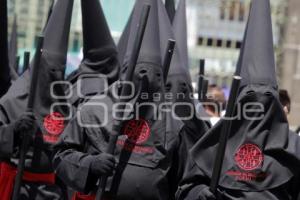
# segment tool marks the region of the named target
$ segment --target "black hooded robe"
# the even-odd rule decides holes
[[[43,53],[41,54],[40,63],[39,77],[36,90],[34,107],[33,112],[36,118],[37,127],[36,132],[32,133],[35,137],[27,152],[25,162],[25,168],[20,195],[20,200],[62,200],[67,199],[65,190],[65,186],[56,176],[52,165],[53,145],[57,140],[63,130],[66,121],[54,117],[61,117],[66,115],[65,110],[58,106],[54,107],[54,112],[50,114],[50,107],[55,103],[66,103],[66,101],[60,99],[58,100],[52,97],[51,92],[51,83],[63,80],[65,68],[68,42],[73,6],[73,0],[67,0],[65,1],[58,1],[50,18],[44,33]],[[15,137],[17,133],[14,133],[14,129],[15,123],[24,112],[26,112],[30,79],[32,76],[32,68],[30,68],[13,83],[8,92],[0,100],[0,153],[1,161],[0,192],[2,199],[9,200],[12,194],[16,173],[16,167],[19,161],[21,139]],[[58,86],[53,90],[56,95],[63,96],[64,94],[62,87]],[[55,29],[55,34],[52,33]]]
[[[21,200],[43,200],[47,199],[56,200],[62,200],[66,199],[63,187],[59,180],[55,180],[51,161],[52,157],[52,153],[51,148],[45,148],[45,145],[49,147],[49,145],[44,144],[41,133],[38,138],[36,138],[34,145],[30,148],[25,161],[25,171],[33,173],[46,175],[49,183],[38,183],[24,180],[21,188],[20,197]],[[28,95],[25,90],[22,96],[21,94],[14,102],[5,102],[4,108],[2,103],[0,109],[0,148],[1,172],[11,173],[15,174],[18,161],[17,159],[19,154],[18,150],[19,142],[14,139],[14,121],[18,118],[21,113],[18,113],[17,110],[25,110],[24,99],[27,99]],[[14,184],[14,179],[8,179],[10,178],[1,176],[0,181],[0,185],[9,183]],[[1,194],[5,193],[4,188],[0,187]],[[7,110],[13,110],[17,112],[7,112]],[[9,162],[9,165],[4,164]],[[14,89],[20,89],[19,87]],[[34,152],[40,152],[38,153],[33,153]]]
[[[145,118],[138,117],[139,120],[131,120],[124,122],[122,132],[117,141],[117,148],[115,152],[115,157],[118,163],[117,168],[113,176],[109,178],[106,190],[106,196],[113,196],[113,200],[129,200],[138,199],[153,200],[174,199],[178,184],[182,177],[185,166],[189,146],[192,142],[183,129],[183,122],[173,119],[167,113],[163,113],[162,118],[157,120],[146,111],[142,114]],[[116,110],[114,106],[118,99],[112,95],[112,91],[117,88],[115,83],[106,91],[102,91],[105,95],[100,98],[101,93],[79,106],[76,116],[67,127],[61,137],[60,141],[56,147],[56,155],[53,161],[58,175],[68,185],[79,192],[87,194],[95,192],[97,180],[101,177],[95,177],[90,173],[90,168],[93,156],[106,151],[110,135],[112,131],[113,114]],[[135,71],[134,77],[142,82],[136,83],[140,88],[131,100],[132,105],[136,105],[136,101],[140,103],[141,91],[144,87],[153,89],[153,91],[146,90],[151,97],[154,93],[163,95],[164,89],[161,62],[159,29],[158,22],[158,8],[160,0],[155,1],[151,0],[144,1],[137,1],[133,15],[131,31],[124,63],[122,73],[126,72],[128,60],[131,56],[133,42],[136,35],[137,23],[144,3],[149,3],[151,7],[147,26],[143,40],[141,49]],[[164,103],[163,99],[156,102],[151,99],[150,102],[155,104]],[[140,74],[144,75],[145,80],[137,78]],[[103,127],[98,127],[102,123],[106,125]]]
[[[123,133],[119,138],[115,157],[118,161],[118,166],[113,178],[109,178],[106,190],[116,195],[114,199],[126,200],[139,199],[159,200],[162,199],[173,199],[178,183],[181,179],[186,161],[187,153],[190,140],[182,129],[183,125],[181,121],[175,121],[165,116],[164,120],[159,121],[143,120],[142,136],[140,136],[134,142],[130,138],[136,137],[135,129],[130,132],[130,124],[136,124],[133,120],[124,124]],[[86,194],[95,190],[97,177],[91,176],[89,168],[91,164],[91,155],[95,155],[106,151],[112,122],[110,116],[107,127],[97,128],[82,128],[78,122],[89,125],[94,124],[100,125],[103,120],[103,116],[104,110],[96,107],[95,104],[103,102],[107,105],[112,105],[113,102],[93,99],[87,103],[93,106],[83,107],[80,112],[80,120],[76,117],[71,121],[61,137],[61,141],[57,145],[57,151],[54,162],[57,172],[61,179],[68,185],[76,190]],[[108,113],[113,112],[109,109]]]
[[[300,172],[299,168],[300,164],[300,138],[295,134],[289,131],[288,124],[285,116],[275,92],[270,94],[268,86],[247,86],[241,93],[239,99],[240,105],[251,102],[259,102],[263,103],[267,109],[264,116],[263,120],[248,120],[242,119],[233,121],[232,132],[229,137],[219,185],[219,189],[221,193],[222,199],[228,199],[232,200],[241,199],[258,199],[287,200],[296,200],[300,191]],[[213,165],[214,157],[218,144],[218,139],[221,132],[221,127],[224,122],[222,119],[218,124],[203,137],[194,147],[191,151],[184,177],[177,195],[177,199],[185,199],[190,200],[195,199],[202,189],[209,186]],[[268,93],[266,97],[261,94]],[[252,107],[254,110],[258,107]],[[261,115],[256,113],[255,116]]]
[[[220,177],[218,184],[220,192],[220,198],[233,200],[240,199],[297,200],[300,190],[299,184],[300,162],[300,138],[296,135],[290,132],[288,123],[278,96],[275,63],[273,44],[270,0],[252,0],[251,8],[245,33],[237,68],[236,74],[242,77],[239,93],[235,106],[235,114],[233,119],[226,120],[232,120],[232,124],[226,146]],[[198,195],[204,193],[200,191],[209,186],[213,171],[215,158],[223,125],[227,122],[222,119],[219,123],[208,132],[191,150],[187,168],[180,188],[177,194],[177,199],[197,199]]]

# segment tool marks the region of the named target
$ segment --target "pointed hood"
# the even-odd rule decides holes
[[[0,90],[0,97],[2,97],[7,91],[10,86],[10,73],[8,55],[8,45],[7,40],[8,36],[7,29],[7,1],[5,0],[1,0],[3,1],[0,1],[0,47],[0,85],[1,85]]]
[[[99,0],[81,0],[82,11],[83,41],[83,46],[84,58],[92,60],[92,62],[95,58],[97,62],[99,58],[105,58],[112,54],[116,54],[116,47],[112,37],[106,20],[102,9]]]
[[[149,16],[148,21],[145,32],[138,60],[138,62],[147,62],[162,66],[161,65],[162,63],[161,57],[160,46],[160,41],[159,28],[157,25],[159,22],[158,17],[157,0],[145,0],[143,1],[136,1],[134,9],[130,26],[130,31],[128,44],[124,60],[126,64],[129,60],[133,47],[133,42],[137,34],[138,27],[137,25],[139,22],[140,14],[142,10],[144,4],[148,4],[152,6],[151,7]]]
[[[163,6],[163,4],[159,1],[158,0],[159,8],[159,23],[161,43],[161,53],[162,58],[164,56],[165,48],[166,48],[168,39],[173,39],[175,38],[176,43],[176,47],[172,58],[171,65],[169,70],[168,79],[172,77],[179,77],[183,79],[183,80],[186,84],[191,86],[191,79],[190,74],[188,69],[185,65],[183,61],[180,49],[180,45],[174,35],[172,26],[168,19],[168,17],[166,11]]]
[[[219,181],[220,187],[231,190],[235,190],[251,192],[257,192],[277,188],[287,183],[298,175],[294,168],[300,164],[300,156],[296,153],[299,145],[299,140],[290,133],[287,119],[280,102],[278,96],[275,67],[272,34],[270,4],[270,0],[252,0],[252,4],[239,60],[236,73],[237,75],[241,74],[242,78],[242,84],[239,95],[235,103],[235,111],[234,116],[231,120],[231,128],[227,141],[226,150]],[[196,172],[199,178],[208,179],[212,177],[214,162],[206,158],[215,158],[219,145],[219,139],[225,124],[229,120],[221,119],[202,139],[198,141],[191,151],[191,160],[196,168],[189,176],[194,177]]]
[[[105,89],[106,85],[110,85],[118,79],[119,71],[119,64],[116,46],[111,35],[110,31],[99,0],[81,0],[83,36],[83,59],[78,69],[69,75],[68,78],[73,85],[74,95],[71,101],[73,103],[77,102],[80,98],[77,93],[77,84],[81,85],[80,91],[83,96],[91,96],[101,92]]]
[[[186,0],[180,0],[179,3],[174,19],[173,23],[173,27],[175,39],[177,43],[178,49],[179,47],[179,52],[181,56],[184,66],[185,67],[188,69],[189,68],[189,64],[187,38],[187,27],[186,8]]]
[[[183,103],[185,106],[176,106],[175,110],[176,114],[180,117],[186,117],[191,115],[191,113],[194,113],[192,120],[184,120],[184,123],[195,133],[200,137],[206,132],[207,128],[206,124],[199,118],[202,117],[206,117],[205,112],[202,105],[197,106],[197,111],[196,106],[199,102],[192,98],[193,94],[193,90],[192,85],[190,74],[188,70],[183,63],[178,44],[176,38],[176,46],[173,55],[169,71],[168,76],[166,87],[166,91],[173,94],[172,103]],[[173,29],[171,24],[168,18],[166,11],[161,2],[161,0],[158,0],[159,8],[159,25],[160,29],[161,47],[163,53],[167,45],[167,40],[174,37]],[[186,103],[193,106],[192,109],[190,106],[186,106]],[[185,94],[183,96],[177,94]]]
[[[48,53],[48,52],[55,55],[59,55],[64,58],[64,62],[66,61],[66,57],[68,49],[68,41],[70,30],[71,16],[73,8],[73,0],[61,1],[63,0],[58,0],[56,4],[54,6],[53,10],[46,27],[44,31],[44,40],[43,51]]]
[[[57,96],[61,97],[66,95],[61,85],[59,85],[51,89],[51,84],[56,81],[63,81],[66,65],[69,35],[71,23],[71,19],[73,7],[73,0],[58,0],[44,32],[43,52],[40,60],[38,80],[35,97],[35,106],[34,111],[36,115],[37,121],[43,135],[44,142],[52,143],[56,141],[63,130],[64,122],[58,121],[56,119],[67,115],[68,111],[63,109],[59,106],[55,106],[53,113],[50,113],[51,108],[58,100],[53,98],[52,91]],[[26,109],[27,104],[29,87],[32,70],[30,68],[14,82],[5,96],[1,99],[0,104],[1,108],[5,111],[8,121],[13,121],[17,119],[19,115],[23,113]],[[59,100],[60,103],[65,103],[64,100]],[[55,123],[55,126],[50,123]],[[52,117],[58,117],[55,119]]]
[[[55,0],[51,0],[51,3],[49,8],[47,17],[46,24],[47,26],[47,24],[49,21],[51,14],[52,14],[55,2]],[[44,27],[46,28],[46,26]]]
[[[122,67],[122,80],[126,74],[131,57],[137,52],[133,53],[134,45],[140,42],[141,46],[139,53],[137,60],[132,79],[135,88],[133,98],[125,100],[132,105],[142,105],[137,103],[145,103],[147,104],[135,110],[137,112],[129,113],[134,119],[124,122],[121,135],[118,139],[115,152],[116,157],[118,157],[120,163],[128,163],[140,166],[145,166],[151,168],[157,167],[160,162],[166,159],[165,148],[167,141],[172,140],[173,136],[177,135],[182,126],[181,121],[176,121],[166,115],[168,113],[163,113],[158,117],[156,112],[153,112],[153,109],[158,108],[160,103],[165,101],[163,98],[154,99],[153,97],[158,95],[163,97],[164,87],[161,51],[161,40],[159,32],[159,25],[158,6],[157,2],[162,0],[137,0],[135,4],[130,25],[130,30],[127,48]],[[97,120],[101,122],[103,118],[103,112],[97,108],[92,110],[88,109],[83,113],[81,118],[88,123],[94,120],[96,115]],[[143,141],[136,141],[140,134],[144,134],[138,131],[134,134],[138,137],[133,138],[129,131],[134,126],[140,126],[140,124],[147,127],[151,134]],[[145,5],[151,5],[146,26],[142,41],[136,41],[140,32],[139,27],[143,27],[144,24],[139,24],[142,18]],[[113,105],[119,101],[119,98],[114,98],[115,95],[111,95],[109,90],[107,96],[100,101],[107,105]],[[114,191],[114,185],[120,181],[118,177],[113,180],[112,188]],[[111,132],[111,122],[105,128],[105,132]],[[101,140],[101,148],[107,146],[105,140]],[[114,118],[112,114],[108,117],[109,121]],[[133,146],[137,151],[125,147]],[[113,106],[108,106],[109,110]],[[147,103],[152,104],[149,107]],[[108,112],[109,114],[114,112]],[[154,104],[157,106],[152,106]],[[129,112],[124,113],[128,114]]]
[[[122,66],[123,62],[126,52],[128,44],[129,37],[130,33],[132,20],[133,12],[131,13],[126,25],[118,42],[118,46],[117,47],[118,51],[118,55],[119,61]]]
[[[65,100],[58,100],[54,98],[53,93],[57,96],[65,96],[63,85],[57,85],[53,88],[51,88],[51,84],[57,81],[63,81],[65,73],[67,58],[68,46],[74,0],[58,0],[54,7],[44,32],[44,36],[43,53],[41,59],[38,83],[34,110],[36,115],[37,121],[42,133],[44,142],[52,144],[57,142],[59,136],[62,132],[66,123],[62,118],[66,118],[69,114],[66,107],[56,106],[51,110],[52,106],[58,103],[66,103]]]
[[[267,0],[253,0],[251,6],[250,13],[246,30],[242,47],[238,64],[237,69],[237,74],[241,73],[239,74],[243,77],[241,86],[251,85],[255,84],[260,85],[269,85],[277,89],[277,84],[275,66],[275,62],[273,44],[272,24],[271,17],[270,2]]]
[[[15,14],[14,19],[12,29],[10,40],[9,49],[9,58],[10,68],[12,72],[12,76],[14,80],[17,78],[18,78],[18,66],[16,66],[16,60],[18,51],[17,42],[17,17]]]
[[[166,9],[171,23],[173,22],[176,10],[175,7],[175,0],[165,0],[165,7]]]

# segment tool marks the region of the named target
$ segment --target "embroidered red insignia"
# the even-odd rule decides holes
[[[53,112],[45,117],[44,120],[43,125],[44,123],[44,127],[49,134],[57,136],[61,134],[63,132],[64,128],[64,117],[61,113],[55,112]]]
[[[128,140],[133,143],[140,144],[146,141],[147,141],[150,136],[150,129],[148,124],[147,121],[143,120],[144,119],[141,119],[137,120],[131,120],[128,122],[127,123],[124,128],[124,134],[128,136]]]
[[[257,145],[248,143],[241,146],[238,150],[235,155],[235,161],[238,166],[243,170],[249,171],[254,170],[260,167],[264,159],[264,158],[263,154],[261,150]]]

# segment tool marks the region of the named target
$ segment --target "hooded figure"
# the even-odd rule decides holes
[[[109,178],[105,190],[105,199],[124,200],[141,199],[150,200],[173,199],[184,169],[188,150],[186,133],[182,130],[183,122],[174,119],[167,113],[157,109],[161,103],[164,103],[164,88],[161,49],[160,45],[163,40],[160,36],[159,11],[165,9],[159,0],[136,1],[131,21],[129,39],[121,72],[121,81],[127,70],[138,28],[138,24],[143,5],[147,4],[151,5],[150,13],[137,63],[133,77],[134,88],[131,96],[127,100],[127,108],[124,114],[121,132],[118,138],[114,156],[105,154],[112,129],[112,125],[117,111],[115,103],[119,101],[116,96],[118,87],[115,83],[106,91],[104,97],[94,97],[80,106],[77,117],[74,118],[65,130],[58,145],[54,163],[57,172],[65,183],[81,193],[77,193],[74,199],[92,198],[95,192],[97,180],[102,176],[112,174]],[[114,161],[117,162],[114,173]]]
[[[203,199],[249,199],[296,200],[300,190],[299,186],[300,140],[297,135],[289,132],[289,126],[278,97],[272,34],[270,6],[269,0],[253,0],[236,74],[241,74],[242,80],[239,94],[236,105],[235,114],[227,144],[219,182],[219,193],[215,197],[209,190],[209,185],[214,165],[214,158],[217,151],[219,138],[222,133],[221,130],[224,123],[223,119],[201,139],[193,148],[190,153],[184,179],[178,192],[177,199],[186,199],[190,200]]]
[[[189,66],[188,47],[187,43],[188,39],[187,32],[187,28],[186,7],[186,0],[180,0],[178,6],[177,10],[175,14],[172,26],[173,26],[173,30],[175,39],[177,43],[178,51],[182,63],[180,66],[181,70],[178,71],[186,71],[182,77],[179,79],[183,79],[180,82],[176,83],[176,77],[179,73],[175,71],[178,69],[172,69],[170,75],[168,79],[169,79],[172,85],[180,84],[183,85],[183,81],[185,81],[186,85],[189,89],[188,90],[189,95],[186,95],[187,98],[190,94],[190,97],[188,97],[193,99],[196,107],[197,117],[198,118],[204,118],[208,119],[209,117],[205,110],[201,104],[197,99],[192,98],[193,90],[190,73],[189,72]],[[178,88],[177,86],[177,92],[175,87],[173,91],[176,92],[180,94],[183,91]],[[208,127],[212,127],[209,121],[205,121]],[[190,99],[186,101],[191,101],[191,99]]]
[[[99,2],[94,0],[81,0],[82,16],[83,38],[83,52],[84,56],[79,68],[69,75],[67,79],[72,85],[73,95],[71,98],[71,103],[76,106],[85,98],[102,92],[109,85],[110,85],[118,79],[119,65],[116,46],[113,40],[101,6]]]
[[[64,100],[55,100],[54,94],[60,98],[65,96],[62,86],[58,85],[51,87],[53,82],[63,80],[66,64],[67,51],[73,5],[73,0],[59,0],[56,5],[45,30],[44,35],[43,52],[41,56],[40,63],[39,77],[35,97],[34,112],[25,112],[27,104],[30,79],[32,71],[30,67],[19,79],[17,79],[12,85],[10,89],[7,93],[0,101],[0,147],[1,159],[0,194],[2,199],[10,199],[11,193],[13,188],[16,172],[16,166],[18,162],[20,145],[26,131],[36,136],[33,140],[26,156],[24,177],[20,196],[24,199],[32,200],[34,199],[41,200],[45,199],[58,200],[66,198],[61,185],[59,186],[51,164],[52,150],[52,146],[57,140],[64,128],[65,124],[64,117],[68,116],[68,110],[61,108],[61,103],[66,105]],[[50,106],[54,106],[52,110]]]
[[[8,1],[4,0],[0,2],[0,50],[0,86],[1,84],[0,91],[0,98],[6,93],[9,88],[11,84],[10,70],[9,66],[8,53],[8,49],[7,34],[8,36],[7,29],[7,2]]]
[[[185,123],[187,131],[191,137],[195,139],[190,141],[198,140],[208,129],[207,125],[201,119],[205,112],[200,104],[196,105],[197,101],[193,97],[193,91],[190,74],[188,68],[188,62],[187,45],[180,45],[185,43],[187,43],[187,38],[182,36],[177,32],[173,33],[171,24],[167,18],[166,10],[160,10],[160,21],[162,33],[162,37],[166,40],[167,38],[171,38],[175,37],[176,43],[176,47],[172,59],[167,79],[166,90],[171,96],[170,102],[173,103],[175,112],[179,118]],[[184,23],[178,24],[179,22],[183,22],[184,20],[178,18],[181,17],[185,19],[185,7],[184,1],[181,1],[176,13],[174,20],[173,29],[175,25],[178,31],[184,32],[183,28],[186,29],[186,23],[184,26]],[[201,109],[201,113],[196,112],[196,107]],[[162,46],[162,52],[164,52],[163,49],[164,43]],[[179,13],[184,13],[180,15]]]

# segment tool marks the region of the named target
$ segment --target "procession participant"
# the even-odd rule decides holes
[[[80,103],[98,93],[100,93],[113,83],[118,80],[119,71],[120,67],[118,59],[118,55],[115,43],[111,35],[105,16],[99,3],[93,0],[85,1],[87,0],[81,0],[82,21],[83,37],[83,58],[79,67],[79,68],[74,71],[67,77],[67,81],[71,84],[71,88],[67,89],[66,93],[71,92],[72,96],[70,99],[70,103],[76,108]]]
[[[285,115],[279,100],[278,89],[276,78],[271,21],[270,3],[269,0],[253,0],[248,23],[238,65],[236,74],[240,74],[242,78],[240,90],[236,105],[236,115],[232,122],[231,131],[228,138],[226,149],[219,182],[218,192],[212,194],[210,187],[210,183],[214,166],[214,158],[216,154],[218,146],[222,128],[228,119],[223,119],[200,140],[191,150],[183,181],[177,193],[177,199],[197,200],[216,199],[247,199],[296,200],[299,193],[299,174],[300,158],[299,154],[300,142],[299,137],[289,131],[289,126]],[[238,112],[241,107],[242,112]]]
[[[198,110],[201,109],[205,112],[202,106],[193,96],[194,93],[192,85],[191,77],[189,71],[187,40],[186,12],[186,7],[185,0],[181,0],[177,9],[172,26],[170,22],[166,20],[166,22],[162,25],[167,27],[165,34],[165,38],[174,37],[176,41],[176,47],[173,56],[167,79],[166,90],[167,93],[170,93],[171,97],[169,100],[174,104],[175,110],[176,115],[185,123],[185,130],[188,134],[192,138],[190,147],[192,147],[195,140],[197,141],[208,129],[208,127],[204,121],[200,118],[203,116]],[[165,12],[160,12],[160,19],[166,18]]]
[[[66,63],[69,36],[73,6],[73,0],[58,0],[44,33],[44,42],[42,47],[43,51],[40,58],[38,81],[35,97],[35,103],[33,112],[26,112],[26,108],[29,95],[28,93],[30,80],[32,76],[32,67],[27,70],[23,75],[14,82],[7,93],[0,101],[0,146],[1,164],[0,187],[0,194],[1,198],[7,200],[11,199],[16,173],[16,167],[19,162],[19,155],[22,148],[20,145],[24,138],[32,134],[32,139],[31,144],[26,155],[25,166],[25,170],[21,187],[20,199],[41,200],[45,199],[58,200],[66,199],[64,185],[59,184],[59,181],[54,173],[51,162],[53,153],[52,148],[54,144],[63,130],[66,122],[62,119],[68,111],[64,108],[57,106],[53,109],[54,112],[50,113],[50,109],[53,104],[59,102],[52,97],[51,88],[51,83],[63,80]],[[62,87],[56,87],[53,91],[60,96],[65,96]],[[59,100],[60,104],[66,101]],[[34,59],[37,59],[38,52]]]
[[[112,130],[113,117],[118,110],[112,108],[119,98],[114,95],[117,88],[113,85],[102,99],[94,97],[80,107],[78,114],[71,122],[65,130],[57,147],[57,152],[53,162],[59,175],[65,183],[80,192],[73,199],[89,198],[93,200],[97,187],[97,180],[101,177],[112,174],[109,178],[105,190],[104,199],[124,200],[143,199],[148,200],[173,199],[184,169],[187,150],[187,134],[181,129],[184,125],[181,121],[174,119],[167,112],[156,112],[161,103],[165,100],[156,96],[164,96],[164,85],[161,52],[161,28],[162,19],[159,20],[159,11],[167,12],[161,8],[160,0],[145,0],[136,2],[131,23],[128,45],[121,73],[121,78],[125,75],[128,65],[128,60],[131,56],[133,45],[137,32],[137,25],[144,2],[151,5],[149,17],[138,60],[133,77],[133,82],[135,89],[132,97],[128,101],[135,109],[125,115],[129,118],[124,121],[122,130],[117,142],[117,148],[113,157],[105,153]],[[114,159],[118,164],[114,168]],[[104,127],[95,127],[100,124]]]

